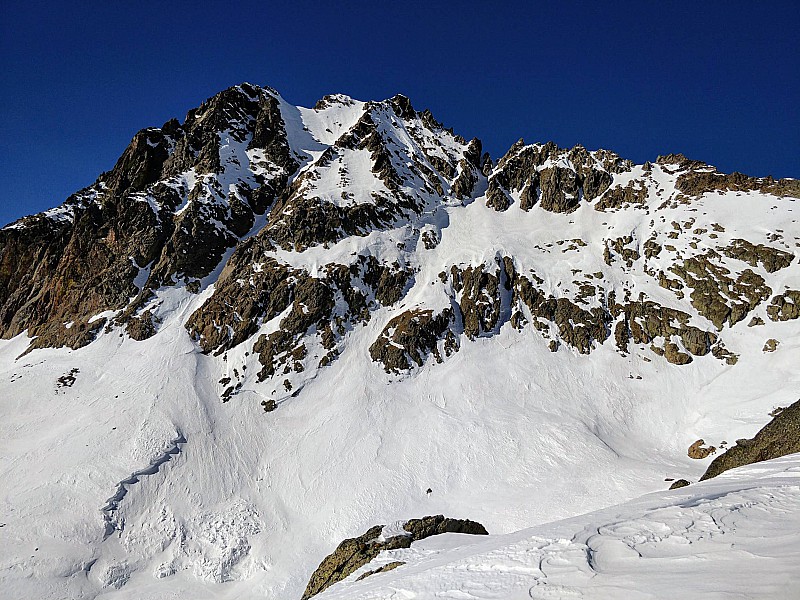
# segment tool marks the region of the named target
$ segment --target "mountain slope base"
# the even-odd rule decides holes
[[[406,563],[387,573],[380,573],[360,582],[356,574],[319,595],[320,600],[375,600],[392,597],[412,598],[420,600],[449,597],[467,600],[578,598],[597,600],[623,597],[636,599],[703,598],[798,598],[800,575],[796,567],[800,551],[795,535],[800,527],[800,455],[795,455],[737,469],[685,491],[654,494],[592,514],[507,535],[466,541],[455,535],[418,542],[408,549],[387,551],[365,568],[373,569],[394,560]]]

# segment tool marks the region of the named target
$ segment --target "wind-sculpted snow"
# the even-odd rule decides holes
[[[702,483],[687,490],[654,494],[593,514],[505,535],[465,540],[460,535],[441,536],[413,544],[410,548],[386,551],[345,580],[319,595],[320,599],[362,600],[392,598],[426,599],[453,598],[468,600],[508,598],[557,599],[577,598],[596,599],[742,598],[795,598],[800,587],[800,573],[795,567],[800,555],[796,534],[800,525],[800,454],[754,466],[740,468],[713,482]],[[359,575],[395,561],[405,563],[387,573],[380,573],[358,582]]]

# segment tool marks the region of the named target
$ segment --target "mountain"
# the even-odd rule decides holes
[[[326,96],[312,108],[293,107],[273,89],[243,84],[219,93],[178,120],[138,132],[113,169],[57,207],[0,229],[0,365],[3,439],[0,582],[17,597],[163,598],[209,596],[299,598],[316,566],[341,542],[376,525],[438,514],[477,521],[495,535],[597,510],[666,487],[665,479],[698,479],[717,451],[757,432],[773,411],[797,401],[800,351],[800,181],[720,173],[708,164],[671,153],[639,166],[607,150],[517,142],[497,161],[400,95],[381,102],[360,102],[343,95]]]

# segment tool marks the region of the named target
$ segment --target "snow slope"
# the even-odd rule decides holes
[[[221,404],[214,385],[224,363],[199,353],[179,323],[198,299],[175,301],[174,317],[157,336],[141,343],[109,335],[78,351],[42,350],[15,361],[27,342],[19,338],[3,343],[2,466],[2,586],[10,597],[190,598],[196,596],[298,598],[315,565],[343,539],[360,533],[373,524],[438,513],[480,521],[495,534],[578,514],[666,487],[665,476],[697,479],[709,462],[688,460],[685,447],[700,436],[712,443],[753,435],[767,420],[770,409],[790,402],[798,392],[797,349],[774,355],[753,352],[747,371],[713,362],[683,366],[619,358],[610,348],[588,358],[547,351],[530,332],[507,331],[466,346],[443,365],[428,364],[412,377],[392,382],[379,366],[364,359],[370,336],[355,339],[337,366],[322,371],[299,396],[266,416],[257,402],[258,390],[245,390],[240,400]],[[180,435],[186,440],[172,459],[130,485],[113,518],[125,527],[107,537],[104,508],[124,480],[158,460]],[[79,367],[73,387],[56,388],[56,378]]]
[[[320,600],[434,599],[584,599],[759,598],[800,599],[800,544],[796,541],[800,523],[800,454],[790,456],[729,471],[717,478],[680,490],[650,494],[633,501],[583,516],[507,534],[488,537],[445,534],[415,543],[412,548],[385,552],[349,578],[319,595]],[[406,564],[386,574],[376,574],[361,582],[354,581],[361,573],[392,561],[402,561]]]
[[[776,321],[767,315],[772,297],[800,286],[798,204],[794,198],[740,190],[714,191],[682,203],[675,186],[679,168],[668,162],[613,173],[613,186],[646,180],[647,196],[639,205],[600,212],[586,199],[569,214],[521,206],[522,190],[507,189],[512,204],[503,212],[487,206],[489,181],[504,173],[504,165],[466,165],[467,144],[420,113],[401,118],[385,103],[362,103],[337,95],[315,110],[293,107],[271,91],[258,92],[278,104],[297,171],[288,177],[277,150],[268,158],[233,135],[218,139],[221,166],[213,175],[182,171],[166,183],[181,190],[171,204],[152,204],[150,195],[135,196],[164,220],[195,214],[226,235],[219,264],[196,282],[174,270],[136,309],[152,313],[155,335],[139,342],[112,320],[83,348],[42,348],[23,355],[31,341],[24,332],[0,344],[0,598],[299,598],[312,571],[337,544],[374,526],[432,514],[476,520],[497,536],[460,549],[451,537],[429,540],[409,551],[409,567],[327,593],[331,597],[413,597],[506,597],[563,586],[554,597],[583,592],[606,597],[651,585],[658,596],[683,572],[695,579],[697,562],[680,559],[687,543],[712,534],[712,546],[692,545],[727,574],[743,555],[721,550],[728,539],[751,553],[777,554],[764,573],[787,569],[799,551],[794,537],[761,543],[752,531],[797,526],[796,462],[781,462],[673,493],[652,495],[609,511],[528,530],[665,489],[669,478],[698,479],[712,459],[690,460],[686,450],[697,438],[720,447],[758,432],[774,409],[800,397],[800,319]],[[684,312],[692,325],[715,333],[739,359],[734,365],[707,352],[681,366],[658,355],[669,338],[615,347],[613,334],[591,341],[588,355],[564,342],[556,325],[512,327],[510,291],[498,291],[501,316],[492,329],[468,339],[457,319],[458,352],[391,375],[369,350],[393,318],[415,308],[439,311],[457,305],[450,267],[496,269],[502,256],[511,258],[518,273],[539,275],[541,293],[602,311],[612,297],[646,298]],[[223,351],[203,353],[185,326],[214,296],[242,246],[262,252],[246,273],[232,273],[241,290],[223,299],[229,305],[247,294],[267,260],[315,279],[332,263],[349,268],[368,257],[411,273],[396,302],[381,304],[368,294],[368,318],[342,324],[335,361],[321,365],[316,323],[302,333],[308,343],[305,364],[261,381],[256,339],[282,329],[291,306],[269,319],[260,313],[257,332]],[[786,252],[791,264],[776,270],[719,254],[712,260],[737,276],[750,268],[771,290],[741,321],[716,328],[689,299],[659,284],[656,273],[693,256],[726,248],[738,238]],[[393,201],[365,148],[344,141],[368,112],[383,151],[415,206],[395,212],[371,229],[302,247],[267,243],[283,218],[313,199],[340,209]],[[280,177],[290,179],[291,200],[280,215],[257,214],[244,237],[233,236],[231,210],[251,186]],[[741,504],[754,508],[731,513],[741,538],[708,520]],[[628,264],[609,243],[628,236],[639,257]],[[476,179],[465,198],[451,192],[467,167]],[[633,569],[633,552],[651,557],[667,570]],[[732,596],[749,585],[734,573],[724,579]],[[572,169],[565,152],[545,168]],[[137,288],[152,280],[149,267],[140,267]],[[649,239],[664,247],[657,256],[644,255]],[[222,397],[231,380],[242,385],[224,402]],[[771,337],[781,342],[774,353],[761,350]],[[579,291],[588,280],[597,292],[581,298]],[[232,322],[211,322],[218,331],[230,330]],[[68,217],[56,210],[46,217],[60,222]],[[760,597],[783,597],[778,586]],[[749,328],[752,316],[765,322]]]

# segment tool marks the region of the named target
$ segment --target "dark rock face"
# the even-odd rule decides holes
[[[680,153],[672,153],[665,155],[659,155],[656,160],[656,164],[666,166],[676,166],[678,171],[695,168],[706,168],[708,165],[700,161],[687,158],[686,156]]]
[[[679,176],[676,184],[678,189],[689,196],[699,196],[705,193],[716,191],[760,191],[779,196],[787,196],[800,198],[800,180],[788,179],[775,180],[771,177],[759,178],[752,177],[736,172],[729,174],[723,174],[715,171],[709,172],[705,170],[700,171],[692,170]]]
[[[133,339],[138,341],[142,341],[151,337],[156,334],[156,326],[154,317],[149,310],[145,310],[141,315],[133,317],[126,323],[126,329],[129,336]]]
[[[503,212],[509,208],[511,204],[511,199],[508,195],[497,182],[497,179],[491,179],[487,190],[486,197],[487,197],[486,204],[489,207],[499,212]]]
[[[306,355],[306,348],[302,341],[309,329],[314,326],[319,330],[324,330],[329,321],[334,304],[334,296],[332,290],[324,281],[308,276],[299,278],[292,291],[293,297],[289,313],[282,319],[278,330],[270,334],[261,334],[253,347],[253,351],[258,354],[263,367],[259,375],[259,381],[275,375],[278,366],[284,366],[284,374],[288,373],[290,368],[300,372],[304,368],[300,362]]]
[[[430,354],[438,362],[459,348],[460,332],[469,339],[497,334],[504,323],[510,321],[513,327],[520,329],[528,323],[526,312],[533,318],[532,324],[548,341],[551,351],[557,351],[562,342],[582,354],[590,354],[595,347],[606,342],[612,334],[620,352],[628,353],[630,343],[650,345],[651,349],[672,364],[683,365],[691,363],[694,357],[710,355],[733,366],[739,358],[727,350],[717,334],[692,325],[690,313],[663,306],[642,296],[636,301],[627,298],[622,302],[617,301],[615,295],[591,285],[583,285],[587,295],[572,300],[547,294],[540,287],[545,281],[532,272],[528,277],[517,272],[512,257],[497,258],[494,271],[485,265],[462,268],[455,266],[439,275],[441,281],[449,286],[451,308],[437,315],[430,310],[419,309],[407,311],[391,320],[370,350],[373,360],[382,362],[387,372],[398,373],[422,364]],[[586,309],[577,302],[599,297],[601,306]]]
[[[489,180],[489,189],[493,196],[497,197],[502,190],[520,190],[520,208],[527,211],[534,206],[538,200],[539,174],[537,169],[553,154],[557,153],[557,147],[553,144],[547,144],[537,151],[536,147],[525,147],[521,139],[500,160],[494,173]]]
[[[271,258],[259,263],[255,257],[257,246],[254,240],[237,249],[220,276],[213,295],[199,310],[192,314],[186,324],[186,328],[206,353],[215,350],[219,352],[235,346],[251,336],[257,331],[259,320],[270,320],[286,309],[292,298],[289,280],[291,269]],[[248,276],[248,289],[242,290],[240,274]]]
[[[459,533],[475,535],[488,535],[486,529],[479,523],[468,520],[450,519],[440,515],[410,520],[403,526],[408,535],[398,535],[382,541],[378,540],[384,526],[378,525],[371,528],[361,536],[344,540],[333,553],[326,557],[311,577],[302,598],[304,600],[321,592],[335,583],[344,579],[352,573],[375,558],[381,551],[410,547],[413,542],[443,533]],[[403,563],[390,563],[390,564],[362,576],[363,577],[399,566]]]
[[[675,481],[670,485],[669,490],[679,489],[690,485],[689,481],[685,479],[679,479]]]
[[[692,362],[692,358],[688,354],[681,352],[679,346],[676,344],[671,342],[667,342],[664,349],[664,356],[667,360],[669,362],[673,364],[682,365]]]
[[[736,467],[781,457],[790,454],[800,452],[800,399],[775,416],[770,423],[763,428],[751,439],[737,440],[736,445],[730,448],[711,463],[701,480],[713,478],[723,472]]]
[[[688,364],[692,360],[690,355],[703,356],[713,351],[718,342],[715,333],[704,331],[689,324],[690,315],[684,312],[662,306],[652,301],[642,300],[642,301],[613,306],[612,310],[624,318],[618,322],[615,331],[615,339],[620,350],[627,351],[628,339],[638,344],[652,344],[659,338],[669,340],[677,336],[688,353],[683,353],[675,343],[668,342],[663,349],[664,357],[674,364]]]
[[[618,185],[606,191],[594,206],[595,210],[604,211],[626,208],[630,206],[643,206],[648,196],[648,189],[640,182],[631,181],[624,187]]]
[[[393,561],[382,566],[378,568],[364,573],[358,577],[357,581],[359,581],[376,574],[393,570],[405,564],[404,562],[400,561]]]
[[[399,373],[411,369],[413,365],[422,366],[426,358],[432,354],[438,363],[443,361],[442,354],[439,349],[439,342],[444,339],[443,352],[447,357],[457,349],[457,342],[450,328],[454,321],[453,310],[447,309],[436,315],[432,310],[415,309],[406,311],[390,320],[378,338],[370,347],[370,355],[373,360],[381,362],[387,372]]]
[[[690,295],[693,306],[720,330],[726,322],[732,326],[745,318],[750,311],[763,301],[767,300],[772,292],[762,277],[747,268],[734,279],[729,269],[713,261],[718,256],[713,250],[703,255],[688,258],[681,263],[673,266],[669,269],[683,280],[693,290]]]
[[[524,276],[519,275],[514,278],[514,304],[517,304],[517,300],[525,305],[536,320],[534,324],[539,329],[538,323],[551,322],[556,326],[560,339],[574,348],[581,354],[590,354],[594,342],[602,343],[610,336],[608,326],[611,320],[610,313],[598,308],[587,310],[582,308],[567,298],[549,297],[536,287],[532,281]]]
[[[138,271],[131,259],[148,261],[153,255],[153,246],[158,240],[156,217],[145,203],[133,202],[111,207],[114,217],[93,201],[89,192],[72,198],[68,205],[74,222],[60,221],[53,228],[51,219],[39,215],[25,227],[0,231],[0,331],[4,337],[11,337],[26,329],[31,336],[38,336],[36,346],[68,346],[76,348],[94,339],[86,331],[90,317],[109,308],[122,308],[138,291],[132,282]],[[67,321],[77,324],[67,329],[63,326]],[[93,332],[100,327],[88,327]]]
[[[307,339],[310,329],[326,351],[323,363],[328,364],[338,356],[336,345],[348,328],[370,320],[370,309],[393,304],[401,298],[413,273],[397,264],[381,265],[374,257],[361,255],[350,265],[329,264],[320,269],[320,275],[314,277],[304,270],[294,268],[262,255],[265,236],[259,235],[237,248],[223,271],[212,295],[186,322],[187,329],[205,351],[219,354],[251,338],[261,325],[287,311],[275,332],[258,336],[253,348],[263,366],[258,380],[305,370],[303,362],[307,355]]]
[[[284,182],[293,168],[276,99],[255,87],[243,85],[222,92],[188,114],[183,126],[173,119],[160,128],[139,131],[112,170],[101,175],[96,184],[70,197],[58,211],[64,216],[52,219],[45,214],[23,220],[17,226],[0,231],[0,334],[8,338],[26,329],[37,338],[33,347],[66,345],[75,348],[89,342],[99,327],[87,327],[89,318],[102,311],[122,309],[140,290],[132,283],[143,267],[151,265],[146,288],[173,284],[176,279],[192,280],[206,276],[217,265],[226,249],[232,247],[275,198],[276,181],[260,186],[256,182],[240,183],[231,195],[217,184],[214,176],[228,167],[242,167],[220,163],[220,131],[234,142],[262,143],[264,155],[283,171]],[[177,179],[177,173],[192,168],[198,179],[193,190]],[[174,213],[182,202],[188,203],[184,211]],[[76,326],[64,329],[64,322],[76,322]]]
[[[607,265],[611,266],[616,259],[620,259],[630,269],[635,261],[639,260],[640,256],[639,252],[630,245],[634,244],[634,237],[629,235],[611,240],[606,240],[604,252],[604,261]]]
[[[578,208],[581,198],[579,192],[580,187],[577,173],[568,169],[559,167],[545,169],[540,172],[540,183],[541,195],[540,202],[543,209],[558,213],[570,213]]]
[[[451,192],[453,196],[462,200],[469,198],[472,194],[478,181],[477,170],[473,165],[465,160],[461,160],[458,167],[459,172],[451,187]]]
[[[401,118],[410,119],[416,117],[416,112],[413,107],[409,98],[401,94],[396,94],[390,101],[396,115]]]
[[[504,274],[499,270],[494,274],[485,272],[483,265],[462,270],[454,266],[451,270],[451,278],[454,291],[460,294],[460,308],[464,332],[467,337],[471,340],[478,336],[495,332],[500,324],[502,306],[501,285]],[[507,278],[505,289],[510,290]]]
[[[332,244],[352,235],[365,235],[373,228],[383,228],[394,222],[403,212],[413,210],[414,206],[410,201],[402,198],[400,202],[386,201],[382,198],[376,198],[376,204],[366,204],[342,207],[298,194],[278,203],[272,214],[277,215],[269,224],[270,236],[278,246],[300,252],[317,244]]]
[[[552,142],[542,145],[526,146],[521,139],[506,154],[489,177],[489,187],[487,193],[487,205],[499,211],[506,210],[510,204],[509,192],[515,191],[520,193],[520,208],[527,211],[539,202],[544,210],[561,213],[570,213],[577,209],[582,199],[590,201],[604,193],[612,183],[612,173],[618,173],[630,169],[632,163],[623,160],[613,153],[603,150],[590,153],[580,145],[568,150],[560,148]]]
[[[773,321],[785,321],[800,318],[800,291],[796,290],[786,290],[788,291],[774,297],[767,308],[768,317]]]
[[[749,264],[753,267],[760,265],[769,273],[773,273],[789,266],[794,259],[794,254],[761,244],[755,245],[743,239],[734,239],[729,246],[720,250],[725,256],[740,260]]]

